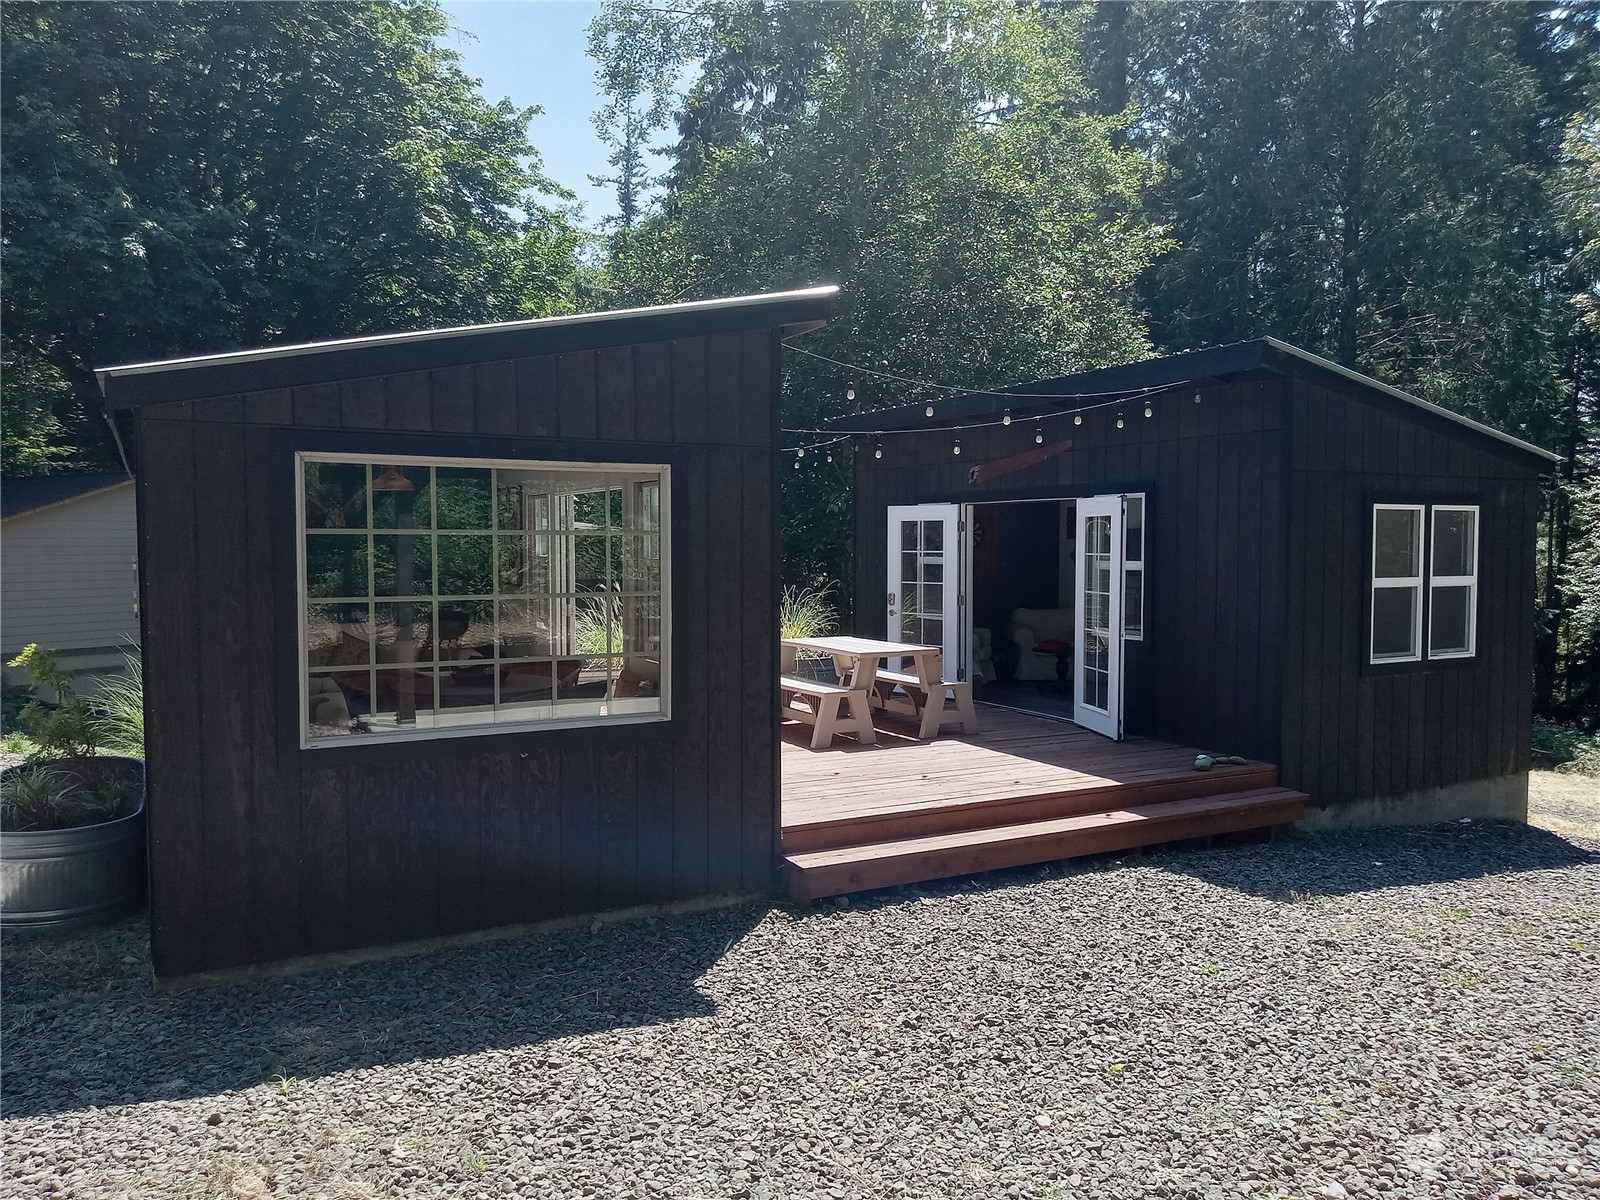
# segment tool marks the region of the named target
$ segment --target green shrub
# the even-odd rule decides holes
[[[52,706],[37,699],[29,701],[22,709],[19,717],[22,728],[36,745],[35,756],[41,759],[81,760],[94,756],[100,737],[99,722],[88,702],[76,694],[71,674],[53,654],[40,648],[36,643],[31,643],[8,665],[27,669],[36,686],[55,690],[59,701]]]
[[[1595,775],[1600,775],[1600,734],[1588,732],[1576,726],[1535,719],[1532,736],[1532,762],[1535,767],[1552,768],[1566,772]]]

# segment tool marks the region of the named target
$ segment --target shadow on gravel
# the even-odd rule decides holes
[[[109,929],[50,941],[7,938],[3,984],[4,1087],[0,1110],[8,1118],[108,1105],[191,1098],[283,1079],[306,1079],[347,1070],[533,1045],[570,1036],[713,1015],[714,1007],[696,985],[700,976],[761,921],[766,907],[746,906],[607,923],[284,977],[208,987],[177,994],[152,991],[146,919],[137,917]]]
[[[1219,886],[1278,902],[1310,896],[1336,896],[1390,888],[1452,882],[1498,875],[1600,864],[1599,854],[1542,829],[1503,820],[1281,836],[1275,841],[1258,840],[1205,852],[1169,850],[1146,855],[1146,863]]]

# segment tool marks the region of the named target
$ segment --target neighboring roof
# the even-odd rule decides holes
[[[0,483],[0,519],[7,519],[85,497],[133,482],[124,472],[69,474],[12,479]]]
[[[1458,426],[1550,463],[1562,462],[1561,456],[1274,338],[1265,338],[1143,360],[939,401],[939,414],[932,424],[947,424],[991,416],[1008,407],[1019,413],[1051,411],[1071,406],[1076,400],[1138,393],[1153,388],[1264,369],[1281,373],[1309,369],[1337,376]],[[836,419],[831,425],[845,431],[911,428],[930,424],[923,414],[925,401]],[[1033,405],[1025,403],[1029,396],[1039,397]]]
[[[357,337],[114,366],[95,371],[107,408],[114,409],[497,360],[766,327],[796,332],[815,327],[829,317],[838,286],[828,286],[621,310]]]

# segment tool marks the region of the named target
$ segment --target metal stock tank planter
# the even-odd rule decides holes
[[[7,931],[63,931],[87,926],[137,910],[144,902],[146,890],[146,858],[143,762],[129,758],[104,758],[129,788],[124,814],[105,822],[68,828],[0,832],[0,926]],[[25,769],[12,766],[7,773]]]

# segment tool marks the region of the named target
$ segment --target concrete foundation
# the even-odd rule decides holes
[[[1346,828],[1429,824],[1464,819],[1526,821],[1528,809],[1528,773],[1521,772],[1500,777],[1468,781],[1386,797],[1367,798],[1329,806],[1316,806],[1314,796],[1297,828],[1312,831]]]

